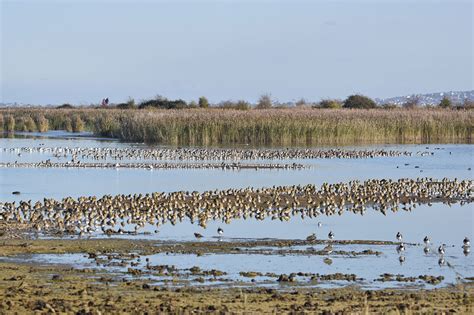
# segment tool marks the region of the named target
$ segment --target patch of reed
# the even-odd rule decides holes
[[[401,109],[313,109],[309,108],[252,110],[245,111],[226,109],[150,110],[87,109],[57,109],[22,108],[16,109],[0,110],[6,131],[15,129],[14,120],[12,125],[10,117],[44,117],[36,120],[38,130],[58,129],[68,129],[69,122],[73,131],[89,130],[98,135],[107,136],[129,141],[178,145],[226,145],[243,144],[267,146],[345,145],[363,143],[471,143],[473,135],[474,110],[424,109],[405,110]]]
[[[49,123],[48,119],[45,118],[44,115],[40,114],[39,113],[36,117],[36,122],[37,128],[39,132],[47,132],[49,129]]]
[[[75,132],[80,132],[84,130],[84,121],[81,119],[80,115],[77,114],[72,117],[72,131]]]
[[[5,120],[4,127],[5,131],[10,132],[16,131],[15,130],[15,118],[11,115],[7,115],[4,120]]]

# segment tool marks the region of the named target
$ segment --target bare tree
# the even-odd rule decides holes
[[[256,109],[267,109],[272,107],[272,102],[271,95],[267,93],[268,94],[262,94],[264,95],[260,96],[259,100],[256,106]]]

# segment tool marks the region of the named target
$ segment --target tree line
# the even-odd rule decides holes
[[[273,100],[270,94],[262,94],[255,105],[245,100],[239,100],[235,101],[231,100],[222,101],[216,104],[211,104],[207,98],[203,96],[196,101],[187,102],[181,99],[171,100],[163,96],[159,95],[152,99],[141,101],[138,105],[132,97],[126,102],[116,104],[112,104],[107,108],[130,109],[148,109],[146,108],[167,109],[214,108],[233,109],[239,110],[260,109],[283,108],[293,107],[298,108],[319,108],[338,109],[342,108],[367,109],[379,108],[390,109],[400,107],[410,109],[420,107],[420,99],[415,96],[411,97],[404,103],[400,106],[392,103],[386,103],[379,106],[372,98],[358,94],[348,96],[345,100],[335,99],[324,99],[318,102],[308,102],[303,98],[293,103],[280,103]],[[466,99],[462,104],[454,103],[446,96],[436,105],[425,105],[425,107],[456,108],[474,109],[474,101]],[[69,104],[64,104],[56,108],[72,108],[73,106]]]

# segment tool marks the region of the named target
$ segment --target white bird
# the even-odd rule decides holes
[[[431,249],[429,247],[425,247],[424,249],[424,253],[427,255],[430,251]]]
[[[219,227],[217,230],[217,232],[220,236],[221,235],[225,232],[224,231],[223,229]]]
[[[331,230],[328,234],[328,237],[331,241],[333,239],[335,235],[334,234]]]
[[[400,264],[402,265],[405,261],[405,256],[400,256],[399,259]]]
[[[470,241],[468,237],[465,237],[463,241],[463,244],[466,246],[470,246]]]
[[[442,246],[441,244],[438,248],[438,253],[442,255],[446,254],[445,253],[444,243]]]
[[[423,242],[424,240],[424,242],[427,246],[430,242],[430,238],[427,236],[425,236]]]
[[[401,233],[399,231],[396,235],[396,237],[398,241],[402,241],[402,237],[403,238]]]
[[[398,245],[397,248],[397,252],[401,252],[405,251],[405,245],[402,243]]]

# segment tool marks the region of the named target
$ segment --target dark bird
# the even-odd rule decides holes
[[[328,237],[331,241],[333,239],[335,235],[334,234],[331,230],[328,234]]]
[[[195,238],[199,239],[203,237],[203,235],[199,233],[194,233]]]
[[[465,237],[463,241],[463,244],[466,246],[470,246],[470,241],[468,237]]]
[[[402,243],[398,245],[397,248],[397,252],[401,252],[405,251],[405,245]]]
[[[444,243],[442,246],[441,244],[438,248],[438,253],[442,255],[446,253],[445,252]]]
[[[399,256],[399,261],[401,265],[405,262],[405,256]]]
[[[401,233],[399,231],[396,235],[396,237],[398,241],[402,241],[402,237],[403,238]]]
[[[424,242],[427,246],[430,242],[430,238],[427,236],[425,236],[423,242],[424,240]]]
[[[317,238],[316,237],[315,233],[314,233],[310,235],[306,238],[306,241],[311,242],[316,241]]]

